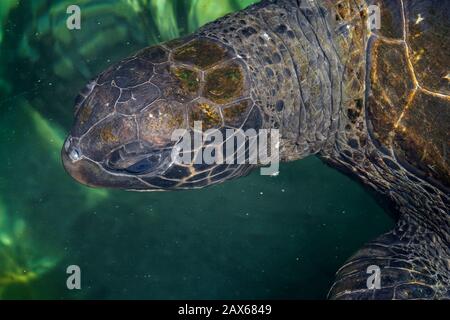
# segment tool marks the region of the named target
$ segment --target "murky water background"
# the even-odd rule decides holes
[[[278,177],[260,176],[258,170],[248,177],[203,190],[168,193],[135,193],[85,188],[74,181],[63,171],[59,156],[64,136],[72,124],[73,101],[79,89],[92,77],[109,65],[145,46],[193,31],[199,26],[224,14],[247,6],[252,0],[121,0],[90,1],[86,0],[1,0],[0,8],[0,298],[117,298],[134,299],[325,298],[335,272],[350,255],[365,242],[388,230],[393,223],[374,200],[360,185],[313,158],[282,165]],[[71,4],[80,5],[82,12],[82,30],[70,32],[66,27],[66,8]],[[78,264],[82,271],[82,291],[69,291],[66,287],[66,266]]]

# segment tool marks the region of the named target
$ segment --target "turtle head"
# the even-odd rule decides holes
[[[79,95],[75,104],[75,122],[62,150],[63,164],[70,175],[78,181],[89,186],[120,188],[135,190],[161,190],[199,188],[245,174],[254,165],[215,161],[206,163],[201,156],[207,148],[212,155],[218,150],[224,150],[227,141],[235,138],[243,130],[251,128],[257,130],[262,126],[261,112],[249,96],[250,87],[248,72],[244,61],[223,44],[202,37],[192,37],[173,41],[157,46],[147,48],[111,67],[86,86]],[[225,137],[226,129],[234,129],[235,135]],[[195,142],[195,137],[204,137],[209,137]],[[182,139],[184,143],[182,150],[178,148]],[[222,134],[222,139],[217,138],[218,133]]]

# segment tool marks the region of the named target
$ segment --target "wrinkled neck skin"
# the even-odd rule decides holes
[[[327,145],[333,145],[338,128],[341,99],[341,82],[342,66],[335,48],[327,12],[314,2],[305,7],[302,1],[278,0],[280,1],[263,1],[245,10],[221,19],[205,26],[199,31],[200,35],[212,38],[234,48],[246,62],[252,85],[251,94],[253,99],[263,112],[264,127],[280,130],[280,157],[282,161],[296,160],[325,150]]]

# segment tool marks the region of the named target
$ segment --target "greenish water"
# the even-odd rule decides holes
[[[198,191],[166,193],[136,193],[85,188],[74,181],[64,172],[58,155],[65,135],[72,123],[74,96],[87,81],[110,64],[147,45],[194,31],[199,25],[247,5],[253,1],[225,0],[171,1],[167,0],[89,1],[1,0],[0,5],[0,184],[0,298],[89,298],[162,299],[297,298],[316,299],[325,298],[336,271],[353,252],[366,242],[391,228],[392,222],[374,200],[360,185],[313,157],[299,162],[283,164],[277,177],[260,176],[258,170],[248,177]],[[66,28],[66,7],[77,3],[82,9],[82,30],[70,31]],[[75,264],[82,269],[82,290],[69,291],[66,287],[66,267]]]

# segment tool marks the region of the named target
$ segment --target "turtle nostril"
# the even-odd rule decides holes
[[[72,162],[79,161],[81,158],[81,153],[79,149],[74,145],[74,142],[71,136],[69,136],[66,141],[64,145],[64,147],[65,151],[69,158]]]

